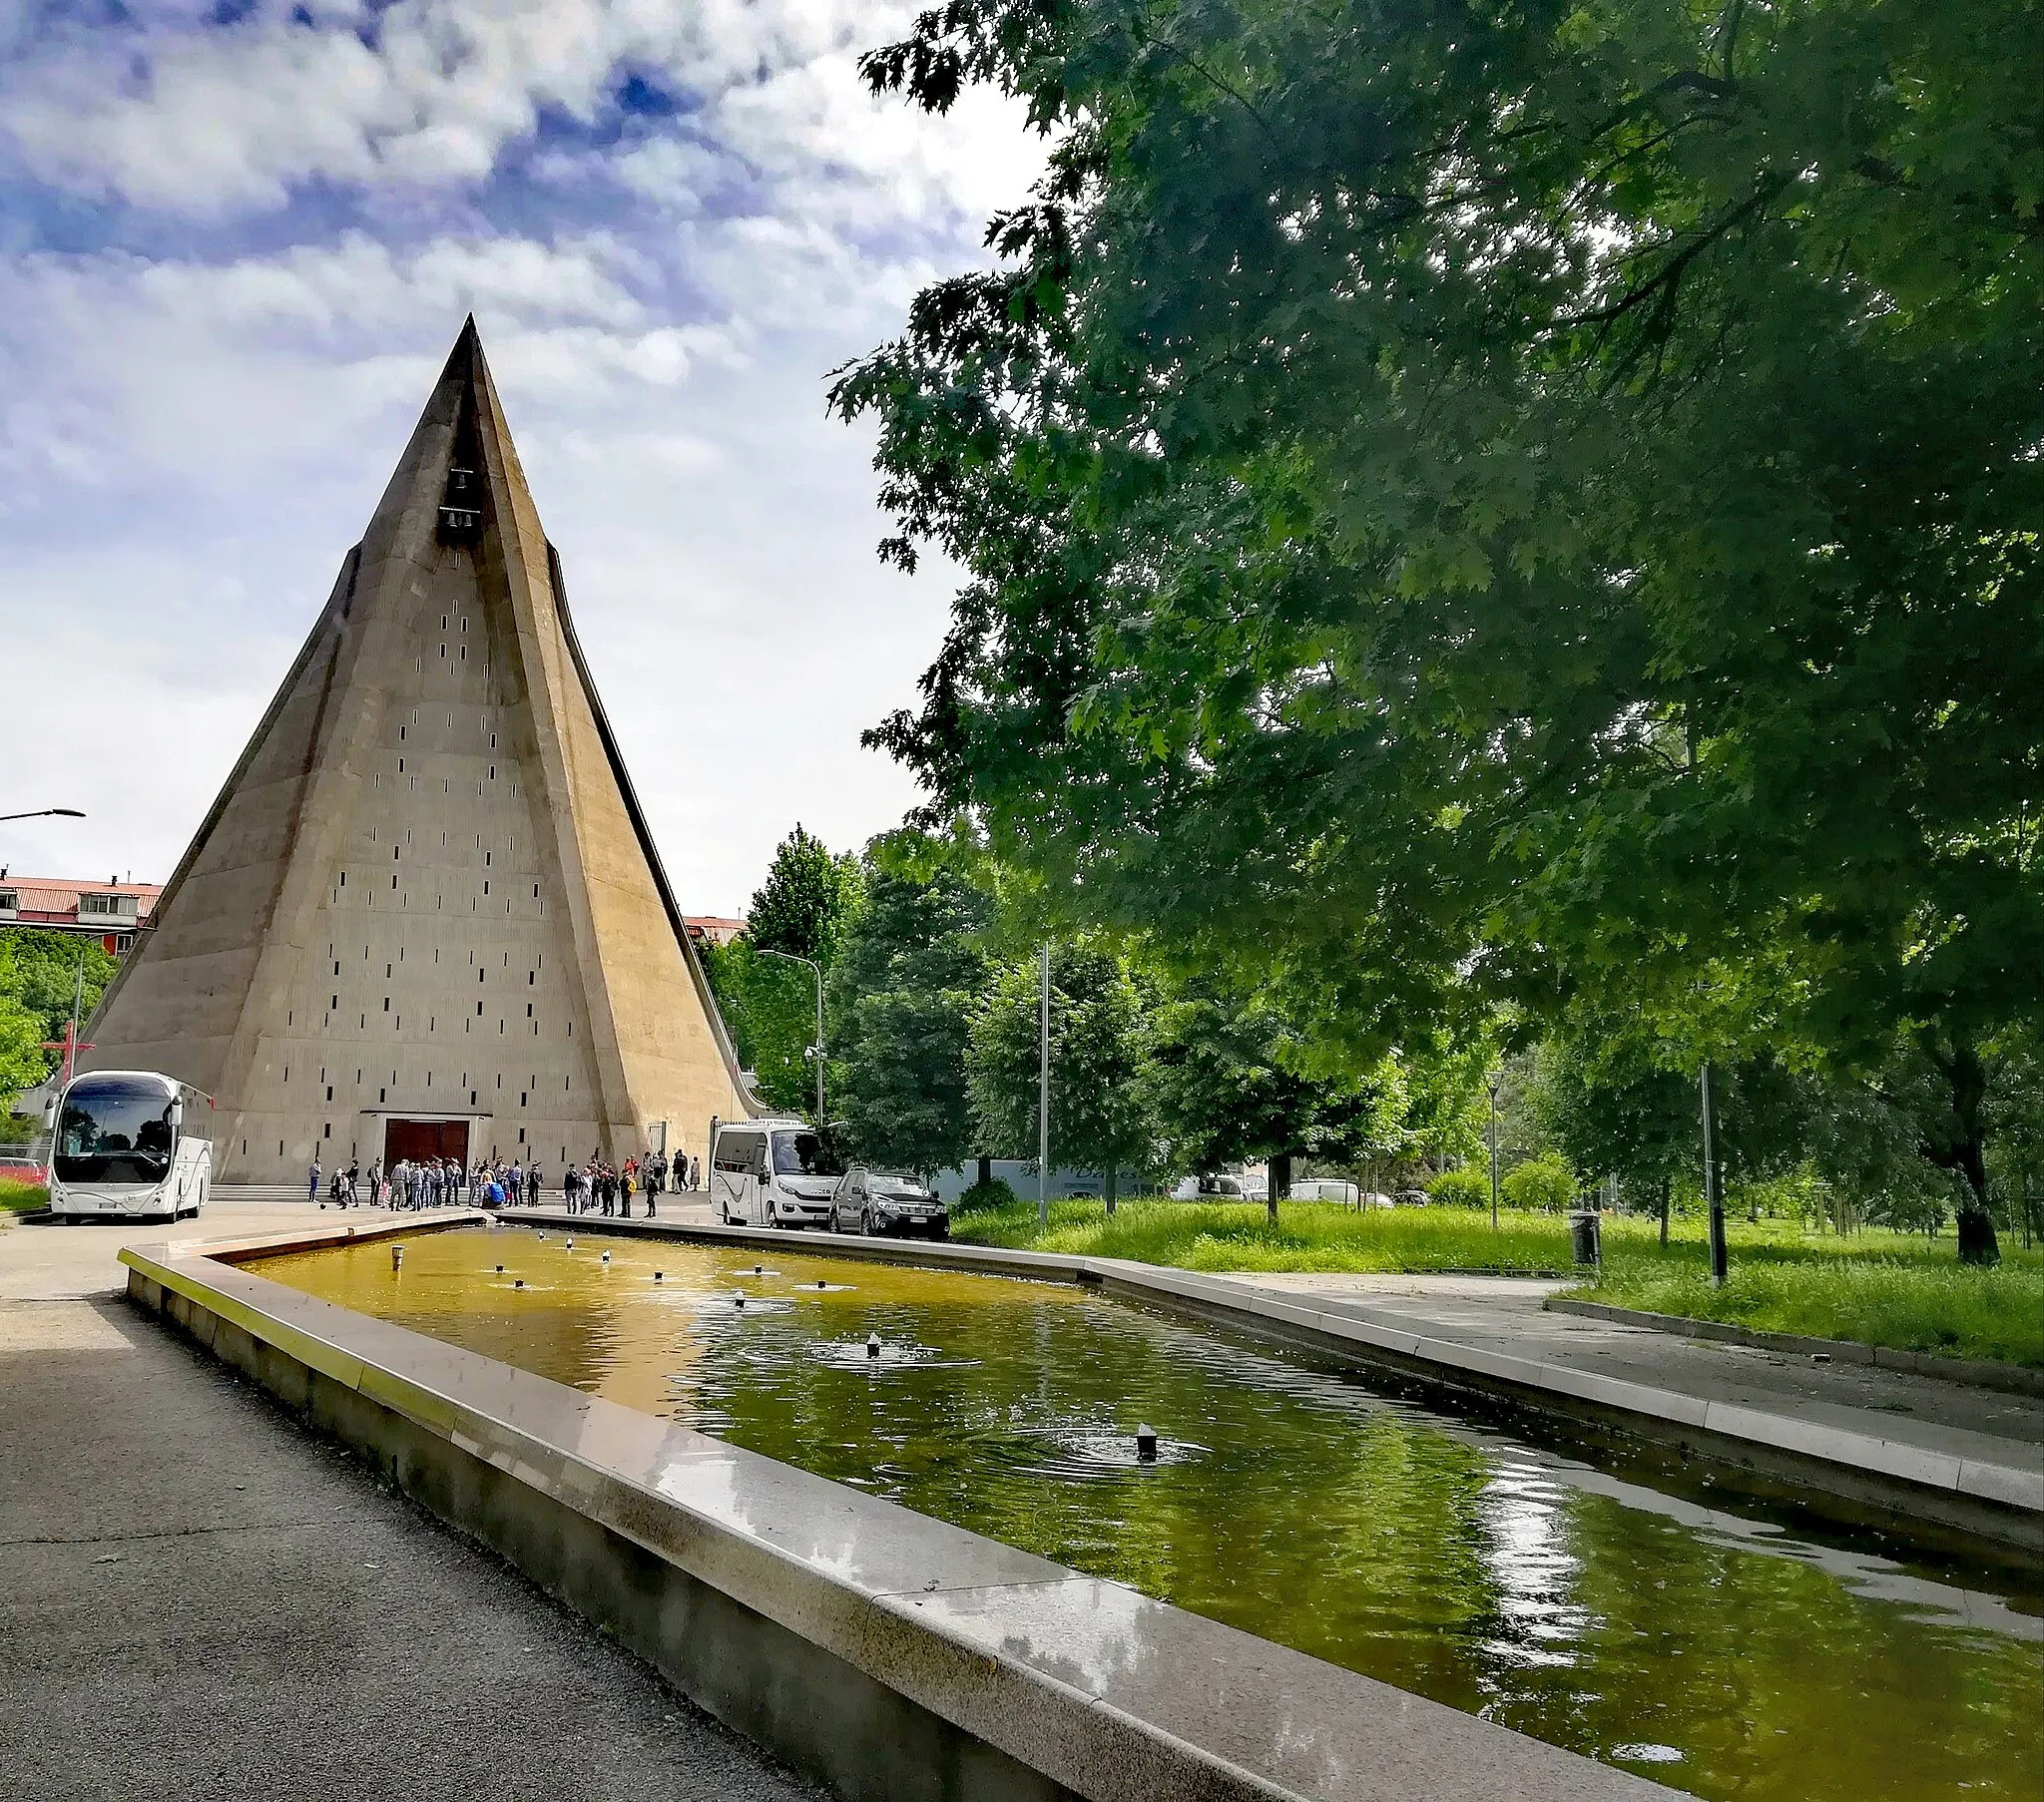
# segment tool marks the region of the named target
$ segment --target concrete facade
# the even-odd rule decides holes
[[[215,1096],[216,1171],[223,1182],[299,1181],[308,1161],[383,1160],[391,1122],[446,1128],[445,1148],[541,1162],[555,1181],[565,1159],[622,1159],[658,1144],[705,1154],[709,1122],[754,1112],[576,644],[558,558],[541,529],[472,321],[464,329],[361,542],[348,554],[326,607],[92,1022],[84,1068],[159,1068]]]

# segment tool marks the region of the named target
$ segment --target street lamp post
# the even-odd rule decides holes
[[[825,1126],[823,975],[819,964],[814,960],[766,947],[756,947],[765,955],[774,956],[806,966],[814,976],[816,988],[816,1039],[814,1047],[816,1096],[816,1124],[818,1131],[822,1131]]]
[[[1041,956],[1040,1017],[1039,1147],[1039,1231],[1048,1230],[1048,1178],[1050,1154],[1051,1058],[1051,977],[1050,944],[1046,940]]]
[[[0,822],[43,817],[62,817],[81,818],[86,817],[81,810],[58,807],[0,815]]]
[[[1499,1206],[1500,1180],[1498,1160],[1498,1109],[1503,1079],[1500,1073],[1493,1073],[1488,1082],[1488,1090],[1490,1107],[1488,1141],[1490,1172],[1491,1222],[1494,1233],[1499,1229]]]
[[[1700,1084],[1705,1194],[1708,1213],[1709,1251],[1712,1284],[1721,1288],[1728,1280],[1729,1262],[1720,1165],[1716,1153],[1716,1126],[1710,1064],[1707,1060],[1701,1067]]]

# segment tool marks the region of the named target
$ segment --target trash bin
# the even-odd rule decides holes
[[[1578,1210],[1569,1214],[1569,1222],[1573,1259],[1577,1266],[1596,1266],[1601,1264],[1601,1216],[1596,1210]]]

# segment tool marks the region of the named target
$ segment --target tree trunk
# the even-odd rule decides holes
[[[1278,1221],[1278,1201],[1289,1198],[1292,1155],[1288,1152],[1275,1153],[1270,1157],[1267,1202],[1269,1221],[1274,1227]]]
[[[1669,1242],[1671,1205],[1672,1179],[1664,1175],[1661,1182],[1659,1206],[1659,1241],[1661,1246],[1665,1248]]]
[[[1106,1215],[1112,1219],[1116,1211],[1118,1169],[1111,1160],[1106,1166],[1104,1174],[1104,1193]]]
[[[977,1185],[982,1186],[990,1185],[992,1180],[991,1166],[992,1162],[991,1155],[982,1154],[977,1157]]]
[[[1965,1039],[1955,1036],[1948,1056],[1926,1040],[1922,1049],[1945,1080],[1950,1114],[1937,1130],[1924,1132],[1921,1149],[1929,1161],[1962,1175],[1967,1188],[1956,1209],[1957,1250],[1961,1263],[1991,1266],[1999,1261],[1998,1242],[1989,1206],[1982,1114],[1988,1075],[1977,1050]]]

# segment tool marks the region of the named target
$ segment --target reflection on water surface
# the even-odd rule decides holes
[[[804,1256],[792,1244],[757,1271],[755,1254],[678,1243],[474,1230],[419,1235],[397,1272],[383,1243],[264,1260],[260,1274],[788,1462],[1537,1736],[1713,1798],[1854,1802],[2044,1795],[2044,1626],[2028,1601],[1952,1586],[1865,1551],[1795,1539],[1768,1521],[1650,1491],[1368,1389],[1247,1339],[1182,1324],[1066,1286]],[[1137,1457],[1139,1423],[1160,1435],[1155,1463]]]

